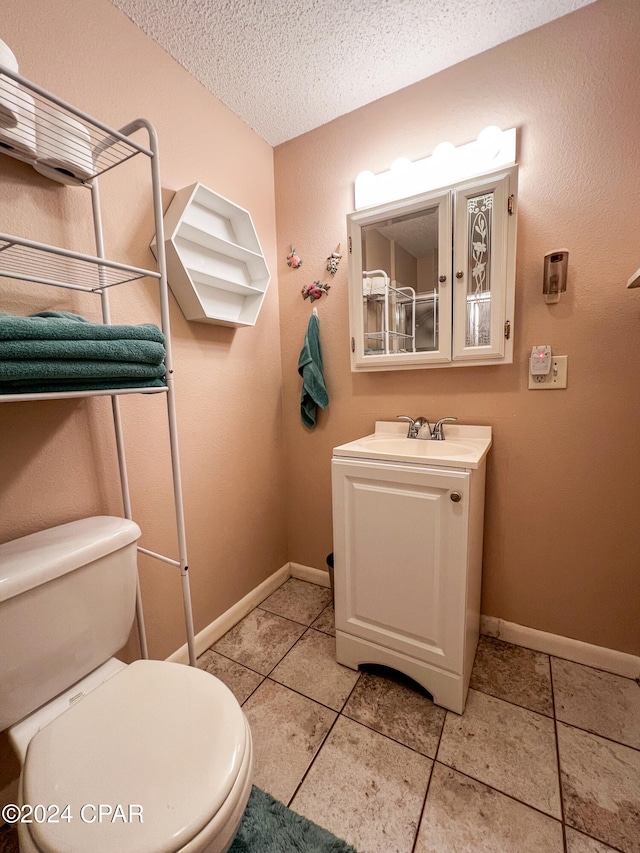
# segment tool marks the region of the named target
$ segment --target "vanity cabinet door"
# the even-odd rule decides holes
[[[336,625],[337,630],[443,669],[462,673],[464,639],[467,551],[470,492],[470,474],[466,471],[349,460],[334,459],[332,463]]]

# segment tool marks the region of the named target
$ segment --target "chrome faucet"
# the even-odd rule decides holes
[[[405,420],[409,422],[408,434],[407,435],[408,438],[425,440],[433,438],[431,428],[428,420],[422,416],[414,420],[414,419],[408,416],[397,416],[397,419]]]
[[[437,421],[433,429],[431,436],[432,440],[441,441],[445,439],[444,435],[443,426],[445,422],[455,421],[458,419],[454,417],[447,417]]]

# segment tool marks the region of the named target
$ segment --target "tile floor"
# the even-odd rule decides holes
[[[461,717],[435,706],[422,691],[398,675],[352,671],[335,663],[333,613],[329,589],[291,578],[199,658],[199,666],[216,675],[234,691],[249,720],[254,738],[255,784],[353,845],[361,853],[640,853],[640,684],[630,680],[481,636],[465,713]],[[0,830],[0,853],[18,853],[13,833]]]
[[[359,853],[573,853],[640,852],[640,687],[639,683],[483,636],[480,640],[466,709],[462,717],[435,706],[423,692],[401,677],[353,671],[335,663],[333,611],[329,589],[291,578],[200,658],[199,665],[224,680],[238,697],[250,722],[255,746],[255,784],[353,845]]]

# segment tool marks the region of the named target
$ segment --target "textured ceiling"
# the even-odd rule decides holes
[[[201,83],[273,146],[281,143],[556,18],[589,4],[592,0],[286,0],[110,0],[118,8],[171,55]]]

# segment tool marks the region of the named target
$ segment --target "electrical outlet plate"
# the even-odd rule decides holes
[[[531,390],[550,390],[565,389],[567,386],[567,368],[568,356],[551,356],[551,368],[549,374],[535,376],[528,372],[528,388]],[[526,364],[529,365],[529,359]]]

